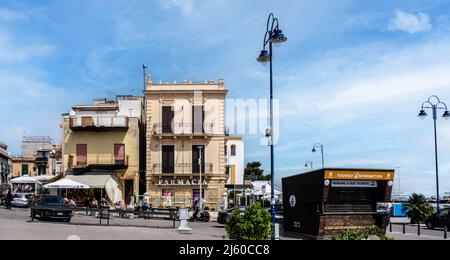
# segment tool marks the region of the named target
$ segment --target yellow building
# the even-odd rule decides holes
[[[102,195],[106,195],[111,203],[124,203],[132,206],[136,201],[140,193],[144,192],[143,185],[140,185],[140,178],[144,165],[141,161],[143,159],[141,145],[144,139],[142,110],[143,112],[143,97],[119,96],[115,101],[108,101],[104,99],[94,100],[94,105],[74,106],[69,114],[63,115],[62,129],[63,133],[63,162],[65,177],[86,185],[97,190],[95,194],[98,198],[99,190]]]
[[[31,156],[30,157],[26,157],[20,156],[22,157],[13,157],[12,160],[13,165],[12,166],[12,178],[17,178],[23,176],[28,176],[33,177],[37,176],[37,168],[35,162],[36,158]]]
[[[146,154],[147,176],[147,190],[153,207],[186,207],[191,208],[197,205],[201,193],[204,198],[205,206],[211,209],[218,209],[218,202],[224,196],[227,179],[225,172],[226,161],[225,154],[224,116],[226,91],[224,80],[195,83],[187,81],[178,83],[155,84],[148,78],[145,91],[147,126],[147,149]]]

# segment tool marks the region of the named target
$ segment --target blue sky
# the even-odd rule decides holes
[[[418,191],[433,195],[435,189],[432,120],[419,121],[416,116],[422,102],[434,93],[450,104],[450,3],[444,0],[416,1],[372,1],[330,0],[318,1],[204,0],[50,1],[0,1],[0,139],[10,145],[11,152],[19,154],[22,135],[48,135],[60,139],[60,115],[75,104],[88,103],[95,97],[112,97],[116,94],[141,94],[142,77],[141,64],[147,63],[154,80],[201,80],[225,78],[230,98],[268,98],[268,69],[254,61],[261,48],[267,15],[272,11],[276,14],[289,41],[275,51],[275,96],[280,99],[281,138],[276,150],[276,174],[281,177],[303,172],[305,160],[313,160],[316,166],[320,165],[320,155],[311,153],[312,145],[317,142],[325,144],[326,166],[345,167],[390,168],[401,167],[402,192]],[[440,119],[438,124],[440,147],[441,191],[450,191],[450,123]],[[246,136],[246,161],[261,160],[268,172],[268,148],[260,146],[260,136]]]

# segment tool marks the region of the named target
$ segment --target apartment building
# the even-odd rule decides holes
[[[224,80],[195,83],[188,81],[168,83],[153,83],[149,77],[146,83],[145,95],[146,99],[147,135],[146,161],[147,169],[147,192],[154,207],[185,207],[192,208],[198,205],[200,197],[204,199],[205,206],[211,209],[218,209],[218,202],[224,196],[227,179],[225,172],[226,160],[224,151],[225,147],[224,120],[225,98],[227,94]]]
[[[68,115],[64,113],[62,127],[63,145],[62,149],[64,172],[65,177],[77,182],[82,183],[91,187],[91,195],[97,197],[106,195],[111,203],[124,203],[129,206],[135,203],[140,193],[144,192],[140,183],[140,176],[144,169],[141,144],[144,143],[143,118],[143,98],[132,96],[117,96],[116,100],[98,99],[94,100],[92,105],[82,105],[74,106]]]
[[[8,146],[5,144],[0,142],[0,184],[10,183],[9,182],[12,176],[11,177],[12,165],[12,161],[10,156],[7,151]]]

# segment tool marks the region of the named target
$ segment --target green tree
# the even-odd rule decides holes
[[[349,229],[342,231],[340,234],[335,236],[330,239],[332,240],[339,240],[350,241],[363,240],[363,233],[359,230],[352,230]]]
[[[252,162],[248,163],[246,167],[244,172],[245,174],[245,179],[255,181],[255,180],[259,180],[263,181],[266,180],[270,180],[270,175],[264,175],[264,170],[260,168],[262,164],[260,162],[254,161],[256,162]]]
[[[427,201],[425,195],[421,194],[414,193],[405,204],[404,207],[404,212],[406,216],[410,218],[412,224],[421,224],[425,223],[429,216],[430,217],[434,212],[434,210],[430,203]]]
[[[226,224],[225,228],[230,239],[239,240],[268,240],[271,234],[271,216],[268,211],[262,209],[259,203],[256,203],[246,209],[245,213],[242,215],[238,209],[233,214],[231,218]]]

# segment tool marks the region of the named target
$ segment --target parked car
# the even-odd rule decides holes
[[[68,222],[71,220],[73,213],[73,208],[70,204],[66,204],[66,203],[63,197],[54,195],[38,195],[35,199],[32,205],[31,210],[31,214],[32,218],[38,218],[41,220],[45,220],[49,219],[54,220],[62,220]]]
[[[11,203],[12,206],[16,207],[20,207],[25,208],[30,207],[31,203],[31,195],[25,194],[17,194],[13,196]]]
[[[241,215],[243,215],[245,211],[246,208],[244,207],[233,207],[224,212],[219,212],[218,215],[217,222],[220,224],[226,224],[229,219],[231,219],[232,216],[235,210],[239,210]]]
[[[450,229],[450,208],[446,208],[441,210],[437,213],[430,217],[427,221],[427,225],[428,229],[442,228],[446,227]]]

